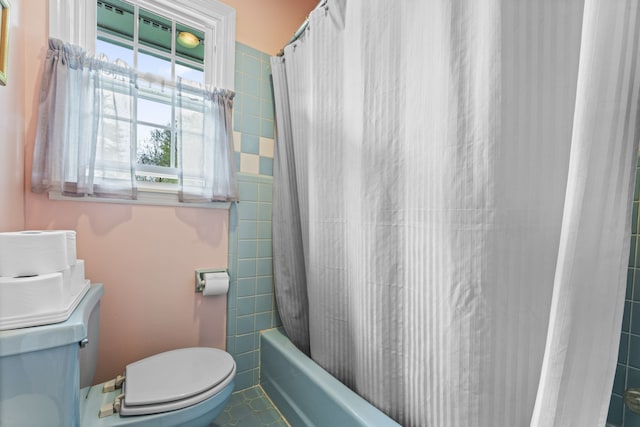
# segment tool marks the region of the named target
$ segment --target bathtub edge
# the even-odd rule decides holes
[[[277,329],[262,331],[260,339],[261,351],[260,350],[261,368],[260,383],[265,391],[287,419],[294,425],[314,426],[333,425],[347,425],[367,427],[373,425],[384,427],[400,426],[396,422],[333,377],[322,368],[297,349],[281,331]]]

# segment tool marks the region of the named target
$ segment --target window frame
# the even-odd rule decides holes
[[[235,70],[235,47],[236,13],[235,9],[216,0],[126,0],[154,13],[170,17],[203,30],[205,34],[204,77],[205,84],[209,86],[234,90]],[[49,37],[56,38],[83,48],[88,52],[95,52],[97,35],[97,9],[95,0],[49,0]],[[227,202],[199,203],[180,203],[177,199],[177,185],[141,181],[137,181],[138,193],[138,200],[103,199],[94,197],[69,197],[56,193],[49,193],[49,199],[117,203],[201,207],[227,208],[231,205]],[[145,167],[145,171],[152,172],[154,168],[149,169]]]

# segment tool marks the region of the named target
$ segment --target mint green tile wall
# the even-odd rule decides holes
[[[236,163],[238,171],[250,174],[272,176],[273,164],[274,114],[271,80],[270,56],[245,45],[236,43],[236,52],[235,90],[236,94],[234,105],[234,140],[236,148]]]
[[[231,281],[228,297],[227,338],[227,351],[233,355],[237,365],[236,391],[259,384],[259,331],[282,325],[276,310],[273,286],[271,233],[273,146],[273,102],[270,78],[270,56],[237,42],[235,82],[236,96],[234,104],[234,140],[236,147],[236,162],[240,195],[240,202],[233,205],[230,211],[229,234],[229,269]]]
[[[640,187],[640,164],[636,172],[636,181],[632,214],[632,225],[631,244],[623,320],[618,357],[607,422],[612,426],[621,427],[640,427],[640,415],[632,413],[623,403],[623,394],[627,388],[640,388],[640,251],[637,246],[640,237],[639,232],[638,215]]]

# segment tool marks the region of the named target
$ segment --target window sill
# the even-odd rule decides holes
[[[49,192],[49,200],[60,200],[82,202],[108,203],[112,204],[135,205],[169,206],[187,208],[228,209],[232,206],[230,202],[191,203],[182,203],[178,201],[178,196],[175,191],[159,190],[154,190],[138,188],[138,197],[136,200],[95,197],[91,196],[77,197],[71,197],[65,196],[58,192]]]

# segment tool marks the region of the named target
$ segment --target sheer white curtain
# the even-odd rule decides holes
[[[638,156],[639,9],[635,1],[553,0],[331,1],[310,15],[310,31],[272,62],[276,98],[277,125],[277,155],[290,160],[275,162],[274,187],[293,183],[294,189],[274,191],[274,270],[277,298],[286,330],[294,321],[285,317],[307,298],[309,336],[297,337],[321,365],[401,423],[408,426],[602,426],[606,418],[618,347],[629,245],[632,178]],[[279,253],[296,252],[276,217],[293,193],[299,212],[306,293],[296,290],[296,267],[280,268]]]
[[[173,87],[172,83],[159,82],[152,76],[138,74],[122,62],[109,63],[105,58],[94,58],[80,48],[51,38],[44,66],[38,113],[38,125],[34,150],[32,174],[32,192],[56,191],[68,196],[92,196],[131,199],[137,198],[136,171],[136,107],[138,86],[142,84]],[[176,116],[177,142],[181,185],[179,195],[181,201],[194,202],[237,200],[231,122],[233,92],[224,90],[210,90],[195,88],[179,83],[175,95],[178,103]]]
[[[238,191],[235,172],[232,121],[233,92],[222,89],[204,91],[199,88],[191,88],[179,81],[177,119],[178,125],[177,146],[179,157],[180,183],[179,200],[187,202],[201,202],[237,200]]]
[[[44,66],[38,113],[38,125],[34,153],[32,175],[32,188],[33,192],[58,191],[66,195],[80,196],[88,194],[134,199],[136,195],[135,174],[135,145],[133,125],[134,93],[136,82],[135,72],[123,64],[113,64],[90,57],[80,48],[51,38]]]

